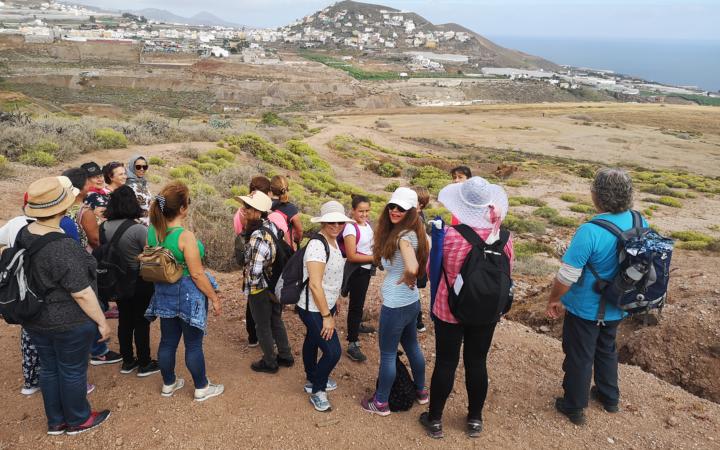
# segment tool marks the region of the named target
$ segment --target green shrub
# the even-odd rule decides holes
[[[558,211],[551,207],[547,206],[543,206],[533,211],[533,215],[540,217],[547,218],[545,219],[550,219],[559,215]]]
[[[189,187],[191,192],[191,195],[195,196],[200,195],[213,195],[217,193],[216,188],[206,183],[200,182],[191,184]]]
[[[233,210],[237,210],[238,209],[242,206],[240,202],[234,199],[226,199],[224,202],[224,206],[225,206]]]
[[[528,181],[519,179],[512,179],[504,182],[505,186],[512,187],[520,187],[528,185]]]
[[[282,118],[277,114],[271,111],[263,113],[261,119],[261,123],[268,126],[286,126],[290,123],[286,119]]]
[[[574,212],[588,214],[592,214],[596,212],[596,210],[594,206],[589,205],[580,203],[580,204],[571,205],[569,209]]]
[[[220,172],[221,170],[222,169],[215,164],[211,163],[198,163],[195,167],[204,175],[212,174],[216,174]]]
[[[675,198],[666,196],[664,196],[657,199],[651,200],[649,200],[663,205],[675,208],[682,208],[682,205],[683,206],[681,202]]]
[[[379,175],[386,178],[397,177],[401,175],[401,168],[391,163],[387,162],[378,165],[374,168],[374,172]]]
[[[319,155],[311,146],[304,142],[299,140],[289,140],[285,145],[287,150],[303,159],[308,168],[330,173],[332,170],[330,164],[320,157]]]
[[[541,253],[545,253],[552,257],[555,253],[552,247],[546,244],[534,241],[519,241],[514,243],[514,255],[519,258],[526,257]]]
[[[657,195],[664,196],[668,196],[682,198],[685,196],[684,193],[671,189],[667,184],[661,183],[657,183],[653,185],[640,186],[640,191]]]
[[[589,179],[593,179],[595,175],[595,170],[592,166],[586,165],[581,165],[576,168],[576,172],[580,177]]]
[[[151,166],[152,165],[161,167],[166,165],[165,161],[162,158],[155,156],[150,156],[148,162]]]
[[[400,183],[396,181],[393,181],[385,186],[384,190],[387,192],[394,192],[399,186],[400,188]]]
[[[33,150],[40,151],[51,154],[56,154],[60,148],[59,144],[52,141],[44,140],[41,141],[33,147]]]
[[[503,224],[506,228],[517,233],[522,233],[543,234],[545,231],[545,225],[541,222],[540,222],[511,214],[507,214]]]
[[[162,182],[162,178],[158,175],[154,174],[151,174],[146,176],[151,183],[158,184]]]
[[[675,245],[679,248],[687,250],[706,250],[711,242],[703,241],[683,241]]]
[[[705,234],[699,232],[693,231],[677,231],[670,234],[673,239],[679,240],[685,242],[694,241],[713,242],[714,238]]]
[[[182,165],[177,167],[170,169],[169,174],[172,178],[176,179],[180,179],[191,180],[199,178],[199,171],[195,167],[188,165]]]
[[[424,166],[420,168],[415,168],[416,171],[411,178],[411,184],[414,186],[420,186],[428,188],[432,195],[436,195],[445,186],[452,182],[451,176],[448,172],[432,166]]]
[[[645,208],[642,212],[644,216],[645,216],[648,218],[652,218],[654,214],[655,210],[654,210],[650,208]]]
[[[278,147],[255,134],[249,133],[236,136],[228,136],[224,139],[228,144],[236,146],[242,151],[249,153],[259,159],[272,165],[291,170],[305,170],[309,167],[301,157],[283,148]]]
[[[96,130],[95,131],[95,140],[101,149],[109,149],[126,148],[128,145],[128,138],[122,133],[109,128],[101,128]]]
[[[576,219],[570,217],[556,216],[549,219],[549,222],[553,225],[564,227],[577,227],[578,223]]]
[[[540,199],[532,197],[510,197],[510,200],[513,200],[521,205],[531,206],[538,207],[542,207],[546,205],[546,202]]]
[[[57,162],[55,157],[51,154],[43,151],[39,151],[35,150],[24,154],[20,156],[20,162],[24,164],[41,167],[49,167],[54,166]]]
[[[249,187],[244,185],[240,186],[232,186],[230,189],[230,193],[234,196],[244,196],[249,194]]]
[[[573,203],[575,203],[579,201],[578,197],[576,195],[572,194],[562,194],[560,197],[560,199],[566,202]]]
[[[10,167],[8,160],[4,155],[0,155],[0,177],[4,178],[10,176],[11,172],[12,174],[12,170]]]
[[[235,159],[235,155],[230,151],[223,148],[218,148],[207,151],[205,155],[215,160],[225,160],[232,163]]]

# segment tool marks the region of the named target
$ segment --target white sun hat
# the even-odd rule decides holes
[[[247,205],[261,212],[270,212],[272,205],[272,200],[267,195],[260,191],[256,190],[246,196],[241,196],[235,197]]]
[[[345,215],[345,211],[342,205],[336,200],[325,202],[321,207],[320,216],[311,218],[311,223],[346,222],[356,223],[355,221]]]
[[[493,231],[487,241],[489,243],[494,242],[499,236],[500,225],[506,216],[509,206],[507,194],[501,186],[489,183],[481,177],[473,177],[464,182],[451,184],[442,189],[438,196],[438,201],[444,205],[460,222],[474,228],[492,229]]]
[[[398,187],[393,193],[390,200],[389,199],[388,204],[395,204],[406,210],[418,207],[418,197],[416,192],[412,189],[405,187]]]

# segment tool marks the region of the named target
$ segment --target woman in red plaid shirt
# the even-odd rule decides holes
[[[478,437],[482,430],[482,413],[488,389],[488,378],[486,361],[496,324],[473,326],[460,324],[450,311],[447,285],[443,280],[439,285],[432,311],[435,317],[436,359],[431,381],[429,412],[422,413],[419,419],[432,438],[443,438],[441,419],[446,401],[453,388],[455,373],[459,360],[461,346],[464,342],[463,356],[468,397],[467,434],[471,437]],[[508,196],[500,186],[491,184],[481,177],[472,177],[468,181],[447,186],[439,194],[438,200],[463,224],[470,226],[488,245],[499,239],[500,226],[508,211]],[[443,265],[450,285],[454,284],[462,265],[471,249],[471,245],[453,228],[447,228],[443,244]],[[504,249],[512,265],[513,253],[512,241],[510,237]]]

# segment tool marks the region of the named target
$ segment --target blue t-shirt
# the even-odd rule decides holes
[[[67,236],[73,239],[79,243],[80,239],[76,223],[73,220],[66,216],[63,216],[60,222],[60,226],[63,230]]]
[[[579,269],[585,269],[579,280],[571,286],[570,291],[561,298],[562,302],[568,312],[585,320],[596,320],[601,296],[592,289],[596,280],[592,273],[586,268],[587,263],[591,264],[601,278],[611,281],[617,273],[618,265],[617,239],[612,233],[597,225],[589,223],[585,223],[578,228],[562,260],[566,264]],[[630,211],[617,214],[605,213],[597,215],[594,218],[610,221],[624,231],[632,228],[632,215]],[[606,304],[605,317],[606,321],[620,320],[627,314],[611,304]],[[643,219],[643,226],[647,226],[647,222]]]
[[[398,284],[405,271],[405,266],[399,246],[393,255],[392,260],[382,259],[382,263],[385,270],[385,277],[381,288],[381,292],[384,306],[391,308],[400,308],[414,303],[419,301],[419,293],[417,287],[413,289],[409,288],[405,283]],[[400,240],[405,240],[410,243],[413,249],[417,251],[418,245],[418,237],[414,231],[410,231],[400,235]]]

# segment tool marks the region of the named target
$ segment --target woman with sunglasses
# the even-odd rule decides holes
[[[428,392],[425,386],[425,360],[417,340],[416,320],[420,310],[419,293],[416,284],[417,278],[424,276],[429,252],[429,243],[425,234],[425,228],[418,211],[418,197],[416,192],[406,187],[397,188],[381,214],[376,227],[373,249],[374,262],[378,265],[382,263],[386,273],[381,289],[382,301],[379,329],[380,363],[377,387],[374,397],[362,399],[361,405],[364,410],[371,413],[386,416],[391,413],[388,402],[390,391],[396,375],[396,359],[398,344],[402,345],[411,367],[416,390],[417,403],[426,404],[429,400]]]
[[[149,223],[148,216],[150,207],[153,197],[149,190],[146,175],[149,168],[148,162],[144,156],[136,155],[129,160],[127,167],[127,179],[126,184],[132,188],[135,193],[139,204],[144,213],[141,221],[147,225]]]

